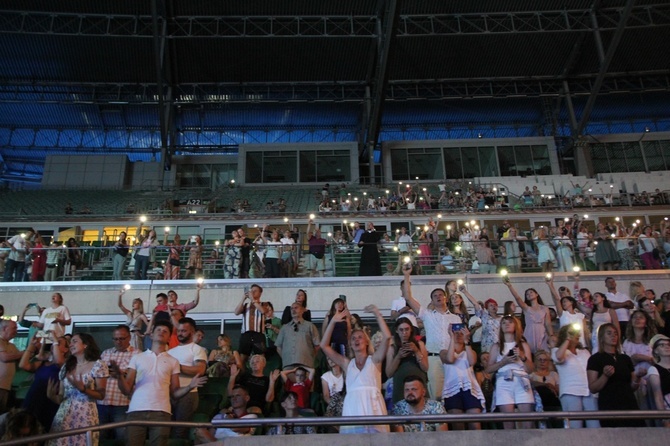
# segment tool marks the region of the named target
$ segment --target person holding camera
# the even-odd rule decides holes
[[[404,381],[407,376],[419,376],[425,384],[427,379],[428,363],[428,353],[424,343],[417,339],[418,330],[407,317],[400,317],[396,322],[394,335],[392,344],[389,347],[386,357],[385,371],[387,376],[393,378],[393,394],[392,398],[394,405],[404,399]]]

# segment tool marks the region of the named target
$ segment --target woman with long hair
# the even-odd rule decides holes
[[[519,412],[526,413],[532,411],[535,403],[535,399],[528,374],[533,371],[532,355],[529,344],[524,341],[520,322],[514,316],[504,315],[501,321],[499,337],[499,343],[492,346],[490,353],[490,357],[486,372],[491,374],[496,373],[496,383],[494,394],[496,406],[501,413],[513,413],[516,407]],[[514,429],[514,422],[503,422],[504,429]],[[522,428],[532,428],[532,422],[521,422]]]
[[[348,317],[337,323],[334,328],[331,339],[331,347],[343,356],[348,356],[347,344],[352,330],[351,323],[351,318]],[[347,310],[346,302],[341,298],[337,298],[333,300],[330,309],[326,316],[322,325],[322,336],[323,336],[330,321],[336,313],[340,313]]]
[[[296,292],[295,301],[296,302],[300,303],[305,310],[303,314],[303,319],[311,322],[311,311],[307,307],[308,303],[307,298],[307,293],[304,289],[300,289]],[[287,305],[284,310],[281,317],[282,325],[286,325],[292,321],[291,312],[291,306]]]
[[[590,317],[592,354],[598,353],[599,346],[598,339],[598,331],[603,324],[610,323],[614,325],[619,332],[619,325],[618,318],[615,311],[610,306],[607,298],[603,293],[597,292],[592,295],[593,301],[593,310]]]
[[[50,381],[47,390],[47,394],[50,399],[61,405],[54,419],[50,432],[66,432],[70,430],[99,424],[98,412],[95,401],[104,399],[109,372],[105,363],[100,360],[101,352],[92,336],[86,333],[73,334],[70,344],[70,356],[61,369],[59,375],[59,382]],[[88,445],[86,433],[73,436],[66,436],[47,442],[48,446],[80,446]],[[99,432],[92,432],[91,436],[93,445],[98,445]]]
[[[241,248],[244,242],[240,237],[237,231],[233,230],[231,233],[231,239],[226,241],[225,246],[225,253],[223,270],[225,279],[235,279],[239,278],[240,272],[241,252]]]
[[[404,398],[404,389],[403,385],[405,377],[413,375],[421,377],[425,382],[427,381],[428,359],[428,353],[424,343],[416,338],[416,330],[409,319],[405,317],[400,317],[396,322],[392,345],[389,346],[386,358],[386,362],[385,371],[387,376],[393,379],[393,393],[392,400],[394,404]]]
[[[522,300],[520,296],[510,281],[506,281],[505,283],[517,303],[522,310],[525,318],[526,326],[524,330],[524,336],[533,353],[539,350],[547,350],[550,337],[553,336],[553,329],[548,308],[544,305],[540,296],[534,288],[528,288],[525,292],[525,300]]]
[[[208,358],[208,367],[206,372],[209,377],[230,377],[230,370],[232,365],[236,365],[238,368],[242,368],[242,364],[239,353],[233,350],[231,340],[229,336],[223,333],[217,337],[217,348],[212,349]]]
[[[456,315],[461,319],[462,323],[467,325],[469,318],[467,307],[462,297],[458,292],[454,292],[449,294],[448,308],[450,312]]]
[[[550,353],[544,350],[539,350],[534,355],[534,371],[530,375],[531,382],[541,398],[545,410],[560,410],[561,405],[559,399],[559,375],[554,369]]]
[[[157,236],[155,230],[151,229],[143,237],[139,237],[139,242],[135,249],[136,251],[134,257],[135,261],[134,272],[134,276],[135,280],[146,280],[151,256],[156,246],[158,246]]]
[[[374,314],[381,331],[382,337],[379,348],[373,352],[370,339],[363,330],[352,330],[349,346],[353,355],[351,359],[336,352],[330,345],[332,333],[336,324],[349,316],[349,310],[336,314],[332,317],[321,341],[320,346],[328,358],[345,370],[347,393],[344,400],[342,416],[387,415],[385,403],[381,390],[382,365],[388,349],[389,342],[392,336],[383,316],[377,307],[369,304],[364,311]],[[366,433],[389,432],[389,425],[371,425],[369,426],[341,426],[340,433]]]
[[[635,372],[641,376],[639,389],[635,392],[639,407],[643,410],[647,410],[650,406],[650,401],[647,400],[647,382],[645,376],[649,368],[654,362],[651,346],[649,344],[650,339],[656,334],[656,328],[654,322],[648,314],[641,310],[636,310],[632,314],[626,327],[625,340],[623,343],[623,352],[631,358],[635,367]]]
[[[175,234],[172,242],[168,244],[167,241],[167,231],[165,234],[164,243],[168,248],[168,257],[164,267],[164,280],[176,280],[180,279],[181,265],[180,257],[184,248],[181,244],[181,238],[179,234]]]
[[[592,393],[598,393],[598,400],[599,410],[614,410],[629,411],[640,410],[634,393],[640,385],[640,374],[636,372],[631,358],[621,352],[619,331],[612,323],[606,323],[601,326],[598,332],[598,351],[589,358],[587,365],[587,373],[589,388]],[[644,427],[644,420],[608,419],[602,419],[600,422],[603,427]]]
[[[119,292],[118,301],[118,306],[127,317],[126,325],[128,326],[131,334],[131,339],[130,344],[136,351],[140,352],[144,350],[143,343],[145,327],[149,327],[149,322],[144,312],[143,302],[139,297],[132,300],[132,310],[127,309],[123,304],[122,297],[125,292],[125,288]]]
[[[543,227],[535,229],[533,236],[533,239],[537,249],[538,255],[538,262],[541,266],[543,272],[551,272],[556,264],[557,262],[554,250],[548,238],[547,230]]]
[[[558,347],[552,349],[552,358],[558,371],[559,383],[559,394],[562,410],[567,411],[598,411],[598,405],[597,398],[589,391],[587,372],[587,363],[591,355],[580,342],[581,331],[570,325],[565,325],[559,330],[557,343]],[[598,420],[586,420],[586,428],[597,428],[601,425]],[[570,420],[570,428],[582,428],[584,424],[582,420]]]
[[[43,240],[40,234],[36,232],[33,241],[33,245],[30,250],[30,254],[32,261],[31,281],[43,281],[46,270],[46,251]]]

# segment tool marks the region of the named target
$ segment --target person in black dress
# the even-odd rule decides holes
[[[361,254],[359,270],[359,276],[382,276],[380,256],[378,249],[378,243],[381,238],[381,233],[377,232],[372,222],[368,222],[366,231],[361,236],[358,245],[361,249]]]

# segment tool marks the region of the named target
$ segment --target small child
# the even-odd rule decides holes
[[[298,408],[303,409],[309,409],[310,405],[310,396],[315,370],[312,368],[299,366],[293,369],[288,369],[281,372],[281,376],[284,382],[284,390],[288,392],[294,392],[298,395],[297,404]],[[292,373],[294,376],[294,381],[289,378]]]

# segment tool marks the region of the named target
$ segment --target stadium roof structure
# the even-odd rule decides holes
[[[131,160],[159,159],[169,154],[220,153],[243,143],[358,141],[362,161],[384,140],[552,135],[567,141],[566,150],[584,133],[623,133],[670,130],[670,2],[655,0],[497,0],[361,0],[285,1],[139,0],[89,1],[3,0],[0,12],[0,156],[3,168],[2,178],[8,181],[39,181],[47,153],[127,153]]]

